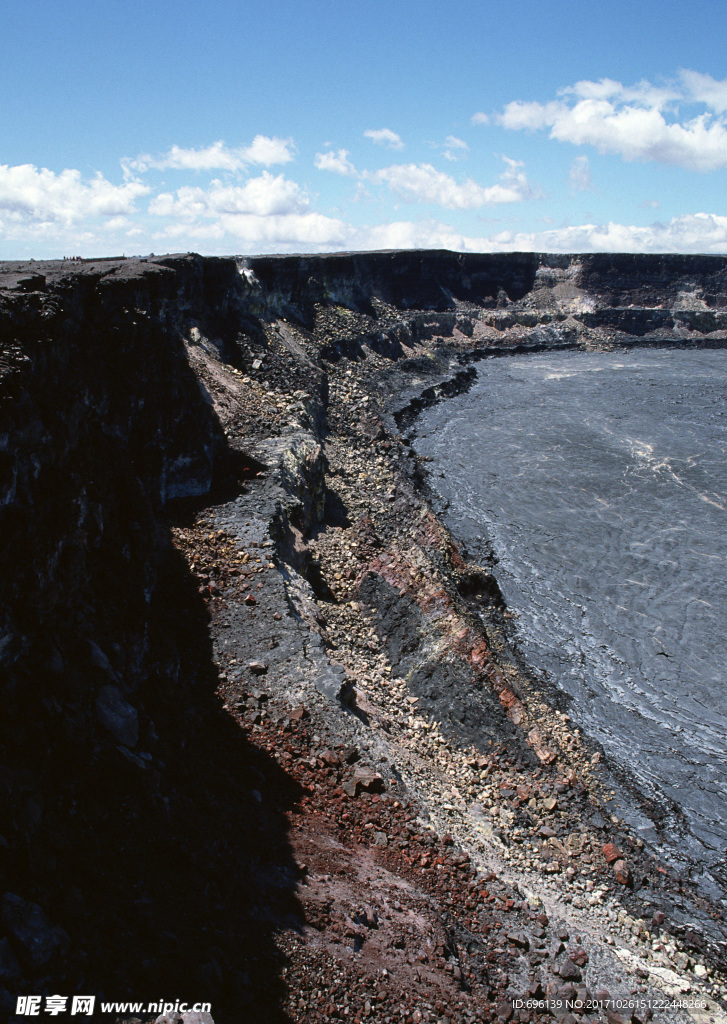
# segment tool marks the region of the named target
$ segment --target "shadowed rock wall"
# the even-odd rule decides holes
[[[372,311],[372,300],[379,300],[398,309],[443,310],[454,309],[457,301],[467,301],[486,307],[496,304],[501,292],[511,301],[519,300],[532,288],[540,257],[535,254],[463,254],[428,250],[408,252],[349,253],[315,256],[285,256],[255,257],[245,261],[266,292],[276,303],[305,308],[315,302],[336,303],[364,312]]]
[[[180,326],[186,301],[204,295],[204,274],[179,273],[157,265],[111,280],[97,274],[78,275],[53,290],[8,299],[2,311],[5,362],[0,397],[0,437],[2,441],[1,527],[4,540],[0,554],[3,623],[2,664],[12,666],[27,645],[22,637],[40,632],[49,651],[58,632],[93,636],[118,627],[120,615],[139,640],[119,653],[120,662],[140,663],[153,584],[157,539],[153,516],[169,497],[207,493],[211,483],[215,449],[221,446],[221,433],[204,394],[186,359]],[[123,664],[115,670],[127,676]]]
[[[208,494],[226,457],[226,442],[209,394],[189,363],[185,342],[200,325],[215,336],[219,351],[235,342],[228,323],[241,283],[234,261],[183,260],[82,266],[34,265],[31,276],[14,266],[1,278],[0,333],[0,851],[0,1011],[13,1012],[16,992],[94,991],[99,998],[153,1000],[164,990],[217,1001],[220,1023],[230,1003],[276,1021],[279,985],[264,922],[250,920],[253,890],[279,913],[296,913],[292,892],[295,867],[287,848],[285,823],[275,808],[259,809],[249,791],[254,772],[264,772],[289,804],[294,787],[221,716],[214,694],[217,683],[204,603],[187,566],[171,545],[165,503]],[[267,883],[261,872],[279,872],[291,881],[264,898]],[[233,976],[217,942],[240,964],[256,958],[255,979],[241,965]],[[228,877],[224,901],[216,885]],[[270,857],[261,869],[260,844]]]

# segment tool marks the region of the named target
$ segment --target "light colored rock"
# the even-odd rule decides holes
[[[670,996],[691,991],[691,983],[668,967],[660,966],[645,960],[636,954],[625,948],[616,948],[615,952],[619,959],[631,969],[639,968],[648,972],[650,981],[657,984]]]

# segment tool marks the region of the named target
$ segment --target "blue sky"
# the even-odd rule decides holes
[[[476,250],[727,252],[727,96],[727,8],[723,2],[522,0],[474,0],[257,2],[252,0],[29,0],[4,6],[0,39],[0,259],[184,251],[212,254],[429,247]]]

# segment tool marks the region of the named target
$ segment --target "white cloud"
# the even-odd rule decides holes
[[[297,181],[265,169],[246,179],[219,178],[160,192],[137,180],[116,185],[100,174],[86,178],[77,170],[53,171],[28,165],[12,167],[0,165],[0,239],[8,258],[48,256],[77,251],[89,255],[171,249],[196,249],[205,253],[325,251],[348,249],[413,248],[447,248],[460,251],[708,252],[727,253],[727,216],[700,211],[643,226],[613,221],[562,226],[542,222],[536,231],[521,230],[510,221],[491,222],[470,216],[457,227],[435,218],[390,219],[384,212],[366,227],[357,227],[315,208],[311,198]],[[539,191],[528,181],[523,164],[503,156],[503,172],[496,183],[485,186],[469,178],[460,181],[428,164],[398,164],[357,175],[346,150],[329,150],[316,156],[318,168],[333,171],[336,164],[374,194],[385,188],[400,202],[465,211],[537,197]],[[591,186],[588,159],[582,154],[571,165],[570,182],[573,189]],[[481,227],[465,234],[461,226],[468,222]],[[604,102],[603,98],[593,97],[572,102]],[[141,199],[147,196],[146,211],[140,212]],[[710,86],[699,80],[694,89]]]
[[[253,140],[252,144],[243,150],[244,157],[251,163],[268,167],[277,164],[289,163],[294,159],[296,148],[292,139],[283,139],[276,137],[269,137],[258,134]]]
[[[530,186],[519,162],[504,157],[506,168],[498,184],[483,187],[470,178],[459,184],[453,177],[437,170],[430,164],[399,164],[364,174],[374,184],[385,184],[403,202],[412,203],[435,204],[451,209],[474,209],[487,205],[515,202],[534,197],[537,193]]]
[[[444,154],[445,158],[451,161],[455,161],[465,156],[469,151],[469,147],[466,142],[452,135],[446,136]]]
[[[676,217],[665,223],[657,222],[647,226],[626,225],[611,221],[601,225],[587,224],[550,229],[538,232],[504,231],[488,238],[465,239],[465,248],[469,249],[472,243],[483,251],[502,251],[583,252],[727,253],[727,217],[712,214],[698,213]]]
[[[126,216],[117,216],[111,218],[104,222],[104,229],[115,232],[132,227],[132,223]]]
[[[384,146],[391,149],[400,150],[404,148],[404,143],[398,134],[387,128],[374,130],[371,129],[364,131],[364,136],[368,138],[378,145]]]
[[[621,83],[607,78],[603,78],[596,82],[588,80],[579,81],[575,85],[566,87],[560,90],[561,94],[571,94],[576,96],[580,99],[608,99],[614,95],[622,93],[623,87]]]
[[[687,70],[681,70],[680,76],[686,95],[694,101],[703,103],[709,108],[719,114],[727,112],[727,79],[719,81],[709,75]]]
[[[342,221],[314,212],[307,212],[298,214],[263,216],[252,214],[223,215],[208,221],[196,221],[192,224],[173,222],[154,234],[155,239],[186,239],[196,242],[222,241],[226,239],[233,243],[242,243],[247,251],[281,251],[293,245],[300,247],[304,251],[319,249],[327,251],[345,246],[350,236],[350,228]]]
[[[295,151],[293,140],[257,135],[248,147],[230,148],[221,140],[201,149],[185,148],[173,145],[167,153],[160,156],[143,154],[132,160],[127,158],[122,159],[122,166],[127,177],[137,173],[144,173],[150,169],[169,169],[203,171],[218,170],[237,172],[243,170],[250,163],[265,166],[288,163],[293,160]]]
[[[357,248],[368,250],[391,249],[420,249],[443,248],[458,251],[467,251],[466,238],[455,229],[438,221],[427,220],[425,221],[396,221],[370,227],[356,233],[352,241]]]
[[[215,169],[220,170],[236,171],[244,167],[246,162],[241,149],[230,150],[221,140],[205,148],[191,149],[173,145],[167,153],[161,156],[155,157],[150,154],[142,154],[133,161],[124,161],[124,167],[142,174],[150,169],[169,169],[202,171]]]
[[[149,212],[157,216],[181,218],[185,223],[204,217],[213,217],[243,215],[267,216],[296,214],[305,211],[308,205],[308,199],[297,184],[281,175],[274,176],[266,170],[259,177],[250,179],[242,186],[228,186],[217,180],[212,181],[208,188],[193,186],[182,187],[174,193],[160,193],[149,203]]]
[[[275,176],[266,171],[260,176],[249,180],[241,187],[219,187],[213,184],[212,199],[216,211],[227,213],[252,213],[263,216],[298,213],[306,209],[309,202],[298,184],[281,175]]]
[[[634,103],[638,105],[660,109],[671,107],[681,98],[682,94],[679,88],[672,85],[655,85],[644,80],[634,86],[626,87],[619,82],[604,77],[597,82],[583,80],[560,90],[559,95],[576,97],[582,99],[608,100],[614,98],[620,102]]]
[[[323,153],[317,153],[314,161],[316,168],[345,176],[357,176],[356,169],[349,159],[349,152],[345,149],[340,149],[336,151],[330,150]]]
[[[483,112],[477,112],[471,117],[471,122],[476,125],[486,125],[490,123],[490,117]]]
[[[590,164],[588,157],[584,155],[580,155],[575,158],[570,165],[568,181],[571,193],[587,191],[593,191],[591,175]]]
[[[513,101],[507,104],[503,112],[497,119],[500,124],[507,129],[514,130],[537,130],[555,122],[559,115],[567,111],[566,104],[556,101],[544,105],[537,102]]]
[[[681,85],[655,86],[645,81],[631,88],[607,78],[597,82],[583,81],[560,91],[560,98],[545,103],[517,101],[509,102],[498,117],[498,122],[507,129],[532,131],[549,128],[551,138],[577,145],[590,145],[602,153],[618,153],[627,161],[654,161],[704,172],[727,166],[727,123],[719,116],[727,110],[727,81],[719,82],[706,75],[685,71],[680,74]],[[710,109],[680,121],[674,119],[680,103],[699,102]]]
[[[438,220],[392,221],[361,228],[312,212],[287,216],[260,217],[252,215],[226,216],[189,225],[178,223],[168,225],[155,235],[155,240],[167,240],[177,248],[200,248],[222,252],[240,251],[251,252],[366,250],[409,248],[443,248],[465,252],[500,252],[521,251],[566,253],[591,252],[622,252],[727,253],[727,217],[703,213],[691,214],[647,226],[637,226],[612,222],[604,224],[584,224],[529,232],[506,229],[492,234],[470,235]]]
[[[569,253],[590,252],[622,252],[727,253],[727,217],[712,214],[698,213],[674,218],[666,223],[657,222],[647,226],[635,226],[611,221],[605,224],[584,224],[529,232],[506,229],[490,235],[465,235],[450,225],[434,220],[392,222],[374,226],[351,233],[348,245],[361,249],[410,248],[444,248],[466,252],[502,252],[519,251]]]
[[[50,170],[27,164],[14,166],[0,165],[0,211],[5,222],[24,223],[76,224],[97,217],[118,217],[134,212],[136,200],[148,193],[150,188],[136,181],[115,186],[100,174],[84,181],[79,170],[67,169],[57,174]]]
[[[206,252],[332,250],[344,248],[351,238],[351,229],[345,222],[311,209],[309,198],[298,183],[266,170],[236,186],[217,179],[204,186],[187,186],[151,195],[151,187],[136,180],[115,186],[100,175],[85,180],[77,170],[66,170],[59,173],[29,165],[10,167],[0,165],[0,245],[6,247],[8,258],[26,255],[54,257],[69,252],[92,255],[119,252],[160,250],[166,241],[170,248],[201,249]],[[141,220],[136,208],[141,197],[149,195],[148,216]]]
[[[183,187],[172,193],[160,193],[149,203],[149,213],[169,221],[154,234],[156,239],[190,239],[189,245],[205,242],[221,245],[227,239],[230,245],[241,245],[249,251],[253,249],[269,251],[284,250],[292,246],[315,249],[331,249],[345,244],[348,230],[344,222],[309,209],[309,199],[299,185],[281,175],[275,176],[266,171],[239,186],[226,185],[217,179],[207,187]]]
[[[544,196],[539,186],[530,183],[524,171],[524,162],[515,160],[503,155],[501,158],[506,165],[500,179],[503,185],[512,192],[516,194],[518,199],[539,199]]]

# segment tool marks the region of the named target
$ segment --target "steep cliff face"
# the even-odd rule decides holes
[[[394,251],[377,253],[338,254],[309,257],[293,256],[257,257],[244,261],[279,310],[287,305],[300,309],[310,308],[314,303],[337,304],[365,313],[373,312],[377,301],[401,310],[453,310],[458,302],[470,302],[485,308],[496,304],[502,292],[510,302],[519,300],[532,288],[539,260],[536,254],[473,255],[457,254],[446,251],[424,251],[405,253]]]
[[[255,875],[243,823],[250,818],[250,796],[240,792],[226,807],[237,782],[251,771],[249,750],[218,721],[214,695],[215,679],[204,605],[187,567],[172,548],[165,507],[237,485],[237,472],[209,392],[192,367],[185,345],[202,330],[216,337],[215,357],[238,336],[229,323],[240,286],[234,262],[184,260],[111,264],[10,276],[0,302],[2,349],[0,396],[0,687],[2,710],[0,789],[2,920],[0,1001],[6,1013],[16,1006],[11,991],[44,991],[43,977],[77,992],[90,968],[97,991],[151,999],[158,983],[179,986],[180,972],[208,972],[214,989],[220,966],[192,950],[194,930],[226,932],[241,951],[255,930],[263,950],[265,936],[245,919],[250,903],[231,894],[226,910],[215,909],[194,882],[200,861],[217,862],[217,874],[229,871],[230,857]],[[283,834],[276,819],[258,815],[256,830],[284,866]],[[162,937],[144,908],[152,906],[170,922]],[[212,783],[222,764],[231,778]]]
[[[727,264],[722,256],[707,256],[625,254],[621,255],[593,254],[573,258],[573,262],[579,265],[578,280],[580,287],[593,295],[602,306],[629,306],[678,309],[690,308],[693,302],[705,309],[727,309]]]
[[[257,281],[273,307],[309,308],[313,303],[338,304],[369,313],[378,301],[401,310],[452,310],[467,302],[484,309],[530,303],[534,292],[556,291],[554,303],[567,306],[568,296],[562,294],[569,286],[589,297],[595,307],[689,308],[696,301],[702,308],[723,309],[727,304],[727,263],[722,256],[611,254],[557,255],[526,253],[484,254],[461,254],[444,251],[392,252],[304,256],[276,256],[244,258],[240,262]]]
[[[249,997],[250,978],[232,977],[235,948],[252,958],[275,922],[250,917],[251,889],[259,883],[260,842],[287,881],[274,891],[290,899],[296,874],[282,820],[251,797],[251,772],[283,773],[253,754],[219,713],[207,605],[215,587],[215,559],[202,587],[171,543],[172,511],[243,495],[246,480],[266,476],[257,503],[267,517],[283,582],[268,618],[294,613],[296,631],[280,662],[289,677],[294,649],[327,694],[338,694],[343,670],[324,661],[316,596],[332,593],[318,575],[307,544],[316,528],[349,523],[326,465],[327,436],[350,438],[364,454],[380,443],[382,462],[408,409],[468,383],[473,371],[460,367],[488,350],[660,342],[727,344],[727,257],[468,255],[440,252],[390,253],[205,260],[194,255],[140,260],[0,265],[0,692],[3,714],[0,766],[0,880],[5,897],[0,944],[0,986],[52,977],[80,990],[87,976],[119,998],[134,985],[175,987],[186,972],[238,1009]],[[348,388],[347,362],[368,366],[365,389]],[[357,528],[362,549],[381,545],[362,511]],[[390,493],[393,524],[414,492]],[[497,732],[501,698],[481,698]],[[266,982],[272,1008],[279,980],[273,972]],[[294,786],[280,779],[281,801],[291,800]],[[204,951],[190,937],[204,932]],[[515,735],[503,716],[502,736]],[[170,837],[160,854],[158,835]],[[167,856],[177,863],[167,878]]]
[[[204,295],[203,274],[196,278],[157,266],[136,268],[139,272],[111,278],[91,272],[61,282],[51,291],[6,300],[2,325],[10,336],[0,409],[3,465],[2,552],[3,665],[13,674],[29,652],[39,637],[51,665],[64,661],[59,649],[84,641],[117,648],[112,672],[132,684],[147,655],[148,621],[160,541],[154,517],[169,498],[209,492],[215,452],[222,444],[221,430],[185,356],[181,327],[189,294]]]

